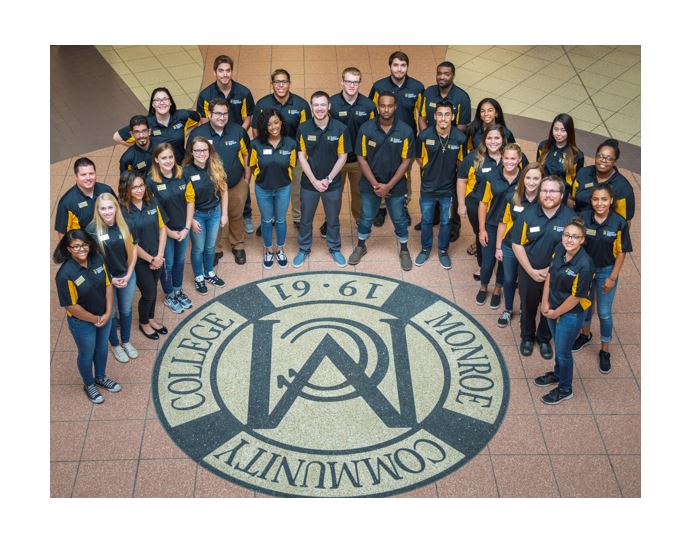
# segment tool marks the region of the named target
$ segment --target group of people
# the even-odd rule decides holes
[[[359,92],[362,74],[355,66],[342,70],[340,93],[314,92],[308,101],[292,93],[290,74],[283,68],[271,72],[272,93],[255,102],[249,89],[232,79],[234,61],[224,54],[214,60],[215,81],[200,92],[195,110],[179,110],[167,87],[153,89],[147,116],[136,115],[112,136],[116,142],[129,146],[121,157],[118,193],[96,179],[95,163],[84,157],[74,163],[76,184],[59,201],[54,225],[60,239],[53,258],[62,265],[56,276],[60,304],[67,308],[68,324],[78,346],[78,365],[87,395],[93,403],[103,402],[99,387],[118,392],[121,386],[105,375],[109,340],[116,360],[125,363],[139,354],[130,341],[134,286],[142,292],[138,305],[139,331],[154,341],[168,331],[155,317],[159,279],[166,307],[179,314],[193,305],[183,288],[185,255],[191,237],[190,257],[196,293],[208,294],[207,285],[222,288],[226,283],[214,270],[223,253],[221,231],[225,226],[235,263],[246,264],[245,237],[253,233],[251,183],[262,221],[256,232],[263,240],[263,268],[284,268],[290,263],[286,244],[288,207],[299,234],[292,267],[302,267],[311,252],[315,212],[321,200],[326,218],[319,228],[336,266],[357,265],[367,253],[367,238],[390,215],[403,271],[424,265],[430,258],[436,224],[438,259],[443,268],[451,269],[450,244],[458,239],[462,218],[467,216],[476,237],[467,252],[476,257],[477,305],[505,306],[496,324],[507,328],[513,316],[516,287],[520,298],[521,355],[531,356],[536,341],[542,358],[555,360],[554,369],[534,381],[540,387],[558,384],[542,400],[551,405],[572,397],[573,352],[591,341],[592,300],[596,302],[601,331],[600,371],[609,373],[613,299],[626,253],[632,250],[628,227],[636,207],[631,186],[615,167],[619,154],[618,142],[609,138],[598,147],[594,165],[585,168],[583,154],[576,145],[574,123],[568,114],[558,114],[531,163],[507,126],[498,100],[483,98],[472,117],[469,95],[454,83],[455,65],[443,61],[436,67],[436,84],[427,88],[408,75],[409,57],[399,50],[389,56],[390,75],[374,83],[368,97]],[[420,216],[421,249],[413,260],[408,249],[412,161],[420,166]],[[342,252],[339,217],[344,184],[349,183],[350,212],[357,223],[357,243],[347,259]],[[495,282],[491,294],[488,288],[494,272]]]

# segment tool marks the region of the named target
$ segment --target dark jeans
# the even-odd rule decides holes
[[[421,220],[421,247],[425,250],[431,250],[433,243],[433,226],[435,214],[438,210],[439,216],[438,249],[445,251],[449,248],[451,225],[451,214],[452,199],[451,195],[441,196],[422,194],[420,196]]]
[[[468,219],[472,227],[475,234],[476,252],[476,257],[479,268],[482,266],[482,247],[479,241],[479,222],[478,213],[479,201],[471,197],[465,198]]]
[[[504,282],[504,273],[502,261],[496,261],[496,248],[497,226],[486,224],[485,228],[488,235],[488,241],[487,246],[482,247],[480,279],[481,284],[487,286],[491,278],[494,268],[496,262],[497,263],[496,282],[495,286],[502,287]]]
[[[502,245],[503,260],[502,264],[504,277],[503,284],[505,309],[509,311],[513,310],[514,297],[517,286],[518,261],[515,256],[511,247],[507,247],[506,245]]]
[[[161,285],[165,294],[169,295],[182,289],[183,278],[186,250],[189,237],[189,233],[182,242],[169,237],[168,236],[164,252],[165,264],[161,276]]]
[[[338,189],[322,192],[313,191],[308,189],[302,188],[300,192],[301,216],[298,239],[298,248],[302,251],[309,253],[312,245],[313,231],[313,220],[319,202],[321,199],[325,211],[327,227],[326,238],[327,246],[331,252],[341,250],[341,241],[339,215],[341,207],[342,195],[342,190]]]
[[[526,273],[522,266],[518,266],[518,280],[519,294],[521,301],[521,315],[520,320],[521,340],[537,341],[539,343],[548,343],[552,336],[546,320],[540,312],[540,320],[536,330],[535,320],[538,313],[542,298],[542,294],[544,286],[544,282],[536,282]]]
[[[547,320],[551,332],[554,336],[555,346],[555,363],[554,372],[559,379],[559,387],[567,391],[572,391],[573,367],[573,363],[572,346],[579,333],[586,313],[582,312],[576,313],[566,313],[555,320],[551,319]]]
[[[108,339],[112,318],[99,329],[92,323],[81,320],[69,315],[67,319],[68,326],[77,346],[77,366],[85,386],[93,385],[96,378],[105,378],[108,350]]]
[[[408,223],[405,214],[405,195],[391,196],[382,199],[378,196],[361,190],[361,213],[357,228],[359,240],[365,240],[370,237],[374,219],[379,209],[380,203],[383,200],[387,208],[393,223],[396,237],[399,242],[404,243],[408,241]]]
[[[139,324],[148,324],[149,320],[154,317],[155,311],[157,292],[157,283],[161,273],[161,269],[155,270],[150,269],[149,263],[139,258],[135,266],[136,279],[141,295],[138,305]]]

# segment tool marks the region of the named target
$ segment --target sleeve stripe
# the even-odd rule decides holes
[[[73,305],[77,304],[78,298],[78,293],[75,285],[73,281],[72,280],[68,280],[67,282],[70,295],[70,300],[72,301],[72,305]]]

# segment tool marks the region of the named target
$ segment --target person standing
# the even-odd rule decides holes
[[[326,92],[317,91],[310,98],[312,118],[299,126],[297,132],[298,158],[302,166],[301,204],[302,214],[298,238],[298,252],[291,264],[295,267],[301,267],[311,250],[313,230],[312,223],[320,199],[324,208],[327,223],[326,238],[329,251],[335,263],[340,267],[346,267],[346,261],[341,252],[341,242],[339,217],[342,196],[341,179],[341,170],[351,149],[346,125],[329,117],[329,97]]]
[[[565,113],[560,113],[553,120],[547,139],[540,142],[538,146],[536,159],[540,164],[547,175],[557,175],[565,182],[565,203],[569,199],[573,199],[574,193],[574,181],[578,172],[584,166],[584,156],[581,150],[577,147],[573,117]],[[570,205],[573,205],[571,200]]]
[[[365,241],[370,236],[373,223],[383,199],[390,213],[394,226],[395,235],[400,244],[399,259],[402,269],[409,272],[412,268],[412,261],[408,248],[408,224],[405,214],[405,203],[406,193],[405,184],[402,180],[412,158],[415,142],[413,131],[405,122],[395,119],[397,97],[392,93],[384,90],[378,97],[378,118],[366,122],[360,129],[355,147],[362,173],[360,188],[362,205],[360,219],[358,223],[358,243],[348,259],[348,264],[357,265],[367,252]]]
[[[124,171],[135,169],[143,172],[147,174],[151,166],[152,157],[151,130],[148,124],[146,116],[141,115],[135,115],[130,120],[130,136],[135,142],[124,152],[120,159],[119,165],[121,175]]]
[[[451,269],[452,265],[448,252],[450,236],[453,195],[456,191],[457,169],[464,156],[466,138],[462,131],[453,125],[454,115],[452,102],[441,100],[434,108],[434,122],[432,126],[423,130],[417,140],[417,159],[421,172],[420,202],[421,214],[421,250],[415,260],[415,266],[422,266],[429,257],[433,242],[433,220],[436,209],[440,216],[438,243],[438,259],[444,269]]]

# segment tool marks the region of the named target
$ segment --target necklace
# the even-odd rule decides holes
[[[446,137],[446,143],[443,142],[441,135],[437,134],[439,140],[442,153],[445,153],[447,147],[449,142],[449,136]]]

